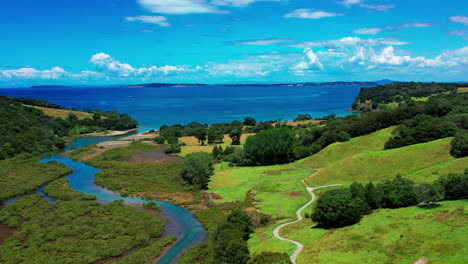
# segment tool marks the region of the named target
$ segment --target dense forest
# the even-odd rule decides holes
[[[353,110],[364,111],[368,111],[377,108],[379,104],[386,104],[396,102],[396,103],[409,101],[413,98],[419,98],[426,97],[437,94],[448,93],[456,93],[458,88],[464,86],[460,84],[450,83],[443,83],[399,82],[383,85],[367,88],[361,88],[360,92],[352,106]]]
[[[66,143],[63,137],[95,132],[100,132],[108,130],[123,130],[135,128],[138,123],[127,114],[121,114],[115,111],[107,112],[92,112],[92,118],[79,119],[76,115],[72,114],[65,118],[47,116],[43,111],[24,104],[62,109],[60,106],[41,100],[22,98],[11,98],[0,95],[0,136],[0,160],[7,158],[12,157],[21,153],[41,153],[57,149],[64,148]]]

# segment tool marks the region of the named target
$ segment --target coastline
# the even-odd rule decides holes
[[[108,136],[117,136],[126,134],[143,128],[141,127],[140,126],[133,129],[118,131],[120,130],[115,130],[104,132],[97,132],[80,135],[77,137],[89,137]]]

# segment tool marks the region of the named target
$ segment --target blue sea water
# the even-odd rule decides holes
[[[29,97],[43,99],[67,107],[73,107],[79,109],[86,107],[104,110],[117,110],[132,115],[144,128],[151,129],[158,128],[164,124],[186,124],[193,121],[204,123],[229,122],[233,120],[241,120],[248,115],[260,120],[275,120],[279,118],[286,120],[291,120],[299,114],[309,113],[314,117],[319,117],[333,113],[341,116],[349,114],[346,110],[351,108],[351,104],[362,86],[236,86],[232,87],[222,86],[211,86],[209,87],[165,87],[143,88],[98,87],[48,88],[7,88],[0,89],[0,95],[19,97]]]

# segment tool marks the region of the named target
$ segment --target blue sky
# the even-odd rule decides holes
[[[25,86],[43,84],[88,84],[94,85],[158,82],[247,83],[278,82],[314,82],[356,80],[364,81],[383,79],[426,81],[468,81],[468,1],[386,0],[157,0],[5,0],[0,3],[0,69],[0,86]]]

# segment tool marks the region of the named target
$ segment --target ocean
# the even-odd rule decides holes
[[[332,113],[342,116],[349,115],[348,110],[362,86],[210,86],[206,87],[162,87],[140,88],[102,87],[82,87],[46,88],[42,87],[28,88],[0,88],[0,94],[15,97],[28,97],[42,99],[67,107],[81,109],[85,107],[104,110],[118,110],[123,113],[129,114],[138,121],[144,129],[157,129],[164,124],[186,124],[194,121],[210,124],[218,122],[230,122],[234,120],[241,120],[245,117],[249,116],[259,120],[291,120],[299,114],[310,114],[314,117],[321,117]]]

